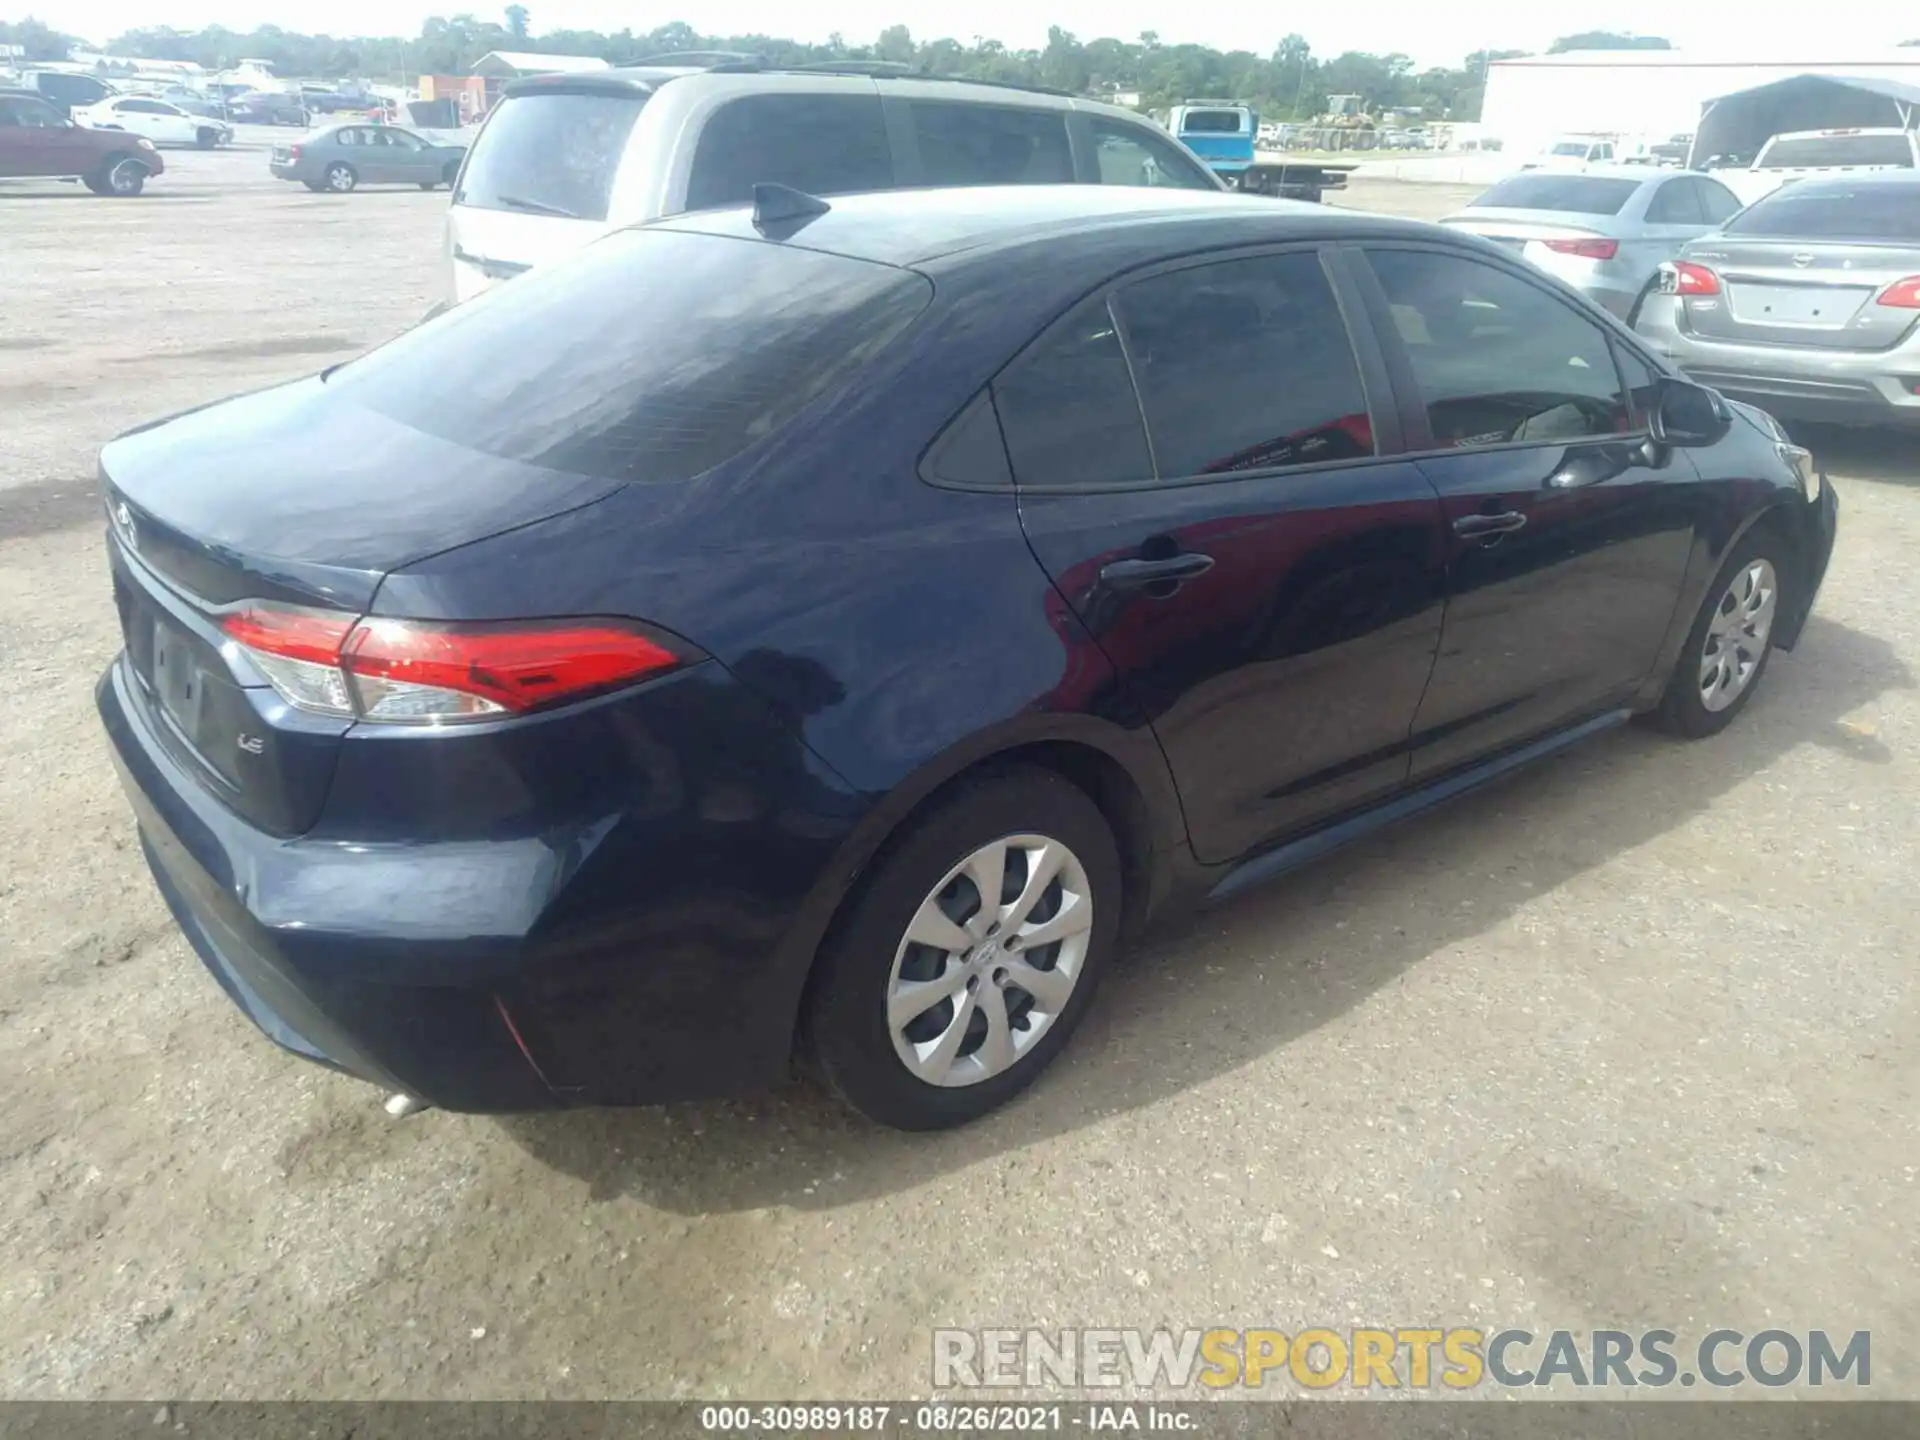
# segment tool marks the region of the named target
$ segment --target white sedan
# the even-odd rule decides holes
[[[140,96],[115,96],[88,107],[76,107],[71,114],[75,122],[88,128],[123,130],[150,140],[156,147],[172,145],[209,149],[232,142],[233,128],[221,120],[194,115],[166,101]]]

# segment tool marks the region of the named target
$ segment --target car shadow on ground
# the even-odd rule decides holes
[[[502,1118],[506,1134],[538,1161],[584,1180],[598,1200],[628,1195],[671,1212],[702,1214],[784,1205],[819,1209],[904,1191],[944,1173],[1154,1104],[1243,1067],[1337,1017],[1430,956],[1491,930],[1523,904],[1700,815],[1742,782],[1803,744],[1825,747],[1863,765],[1892,758],[1867,725],[1842,723],[1885,692],[1913,687],[1913,676],[1888,642],[1816,615],[1796,652],[1770,667],[1768,682],[1730,730],[1691,745],[1633,726],[1604,736],[1157,935],[1114,967],[1086,1021],[1051,1073],[1014,1104],[961,1131],[909,1136],[870,1126],[808,1080],[747,1100]]]

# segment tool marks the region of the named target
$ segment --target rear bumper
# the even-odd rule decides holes
[[[276,177],[285,180],[297,180],[302,178],[298,172],[297,162],[269,160],[269,172]]]
[[[1757,406],[1784,420],[1920,427],[1920,395],[1913,387],[1920,382],[1920,355],[1911,344],[1883,352],[1852,352],[1751,345],[1709,340],[1680,329],[1675,318],[1676,305],[1670,297],[1655,296],[1644,306],[1635,330],[1695,380]]]
[[[837,900],[833,860],[865,806],[807,752],[760,699],[711,662],[541,723],[521,722],[420,752],[420,732],[344,742],[326,814],[310,833],[290,840],[258,830],[226,807],[159,742],[157,715],[121,657],[98,682],[96,703],[158,887],[196,953],[233,1001],[270,1039],[293,1053],[453,1111],[512,1112],[579,1103],[647,1103],[761,1089],[786,1074],[799,998],[813,950]]]

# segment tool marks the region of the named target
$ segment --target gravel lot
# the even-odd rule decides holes
[[[72,186],[0,186],[0,690],[0,1160],[0,1394],[17,1397],[894,1397],[927,1391],[931,1326],[1469,1325],[1872,1329],[1874,1396],[1920,1397],[1916,911],[1920,632],[1920,457],[1891,437],[1816,436],[1843,495],[1843,534],[1816,619],[1732,732],[1696,746],[1620,732],[1238,902],[1130,957],[1055,1074],[1014,1107],[958,1135],[877,1134],[803,1086],[746,1103],[502,1120],[432,1114],[390,1123],[371,1089],[282,1056],[245,1024],[173,931],[144,870],[91,708],[92,683],[118,646],[91,488],[96,447],[139,419],[328,364],[397,332],[438,297],[442,193],[395,189],[328,198],[270,179],[260,132],[231,152],[179,155],[139,202],[101,201]],[[1377,183],[1346,202],[1435,215],[1470,191]]]

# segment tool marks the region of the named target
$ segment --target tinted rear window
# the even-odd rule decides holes
[[[1729,235],[1920,245],[1920,184],[1814,184],[1801,182],[1776,191],[1735,216],[1723,229]]]
[[[1242,113],[1229,110],[1203,110],[1188,112],[1182,120],[1182,133],[1207,134],[1237,134],[1242,132],[1245,118]]]
[[[1762,167],[1826,167],[1852,165],[1913,166],[1912,145],[1907,135],[1819,136],[1774,140],[1764,149],[1756,163]]]
[[[1471,203],[1475,207],[1491,207],[1605,215],[1617,214],[1643,182],[1573,175],[1527,174],[1510,178],[1495,185]]]
[[[1064,112],[1024,110],[1009,107],[961,103],[916,101],[911,104],[916,139],[926,184],[933,186],[1072,183],[1074,176]]]
[[[810,403],[841,387],[924,310],[932,291],[925,278],[896,268],[796,248],[671,231],[618,231],[566,262],[515,279],[334,372],[327,383],[354,402],[423,431],[485,453],[575,473],[642,482],[679,481],[714,467],[779,429]]]
[[[769,93],[734,100],[716,109],[703,128],[694,154],[686,205],[694,210],[751,203],[754,183],[780,183],[814,195],[886,190],[895,184],[879,95]]]
[[[508,97],[488,121],[468,160],[456,204],[537,214],[548,211],[595,221],[607,218],[612,185],[625,144],[646,97],[561,92]]]

